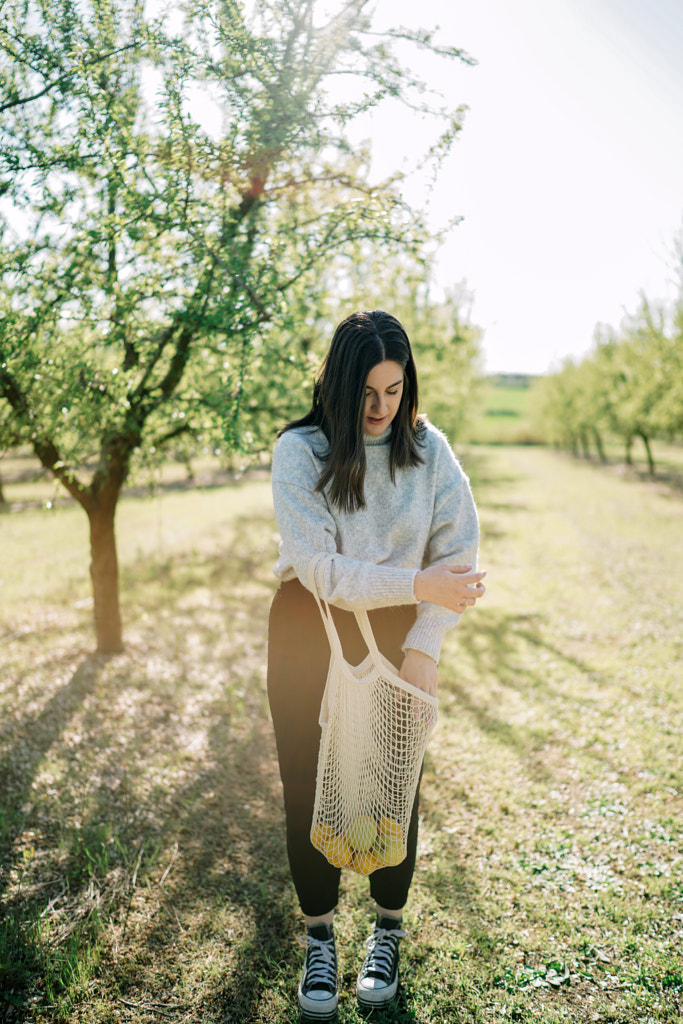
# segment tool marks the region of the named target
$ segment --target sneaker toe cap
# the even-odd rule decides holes
[[[307,998],[316,1001],[328,1001],[334,998],[334,993],[332,993],[326,989],[311,989],[305,993]]]
[[[369,977],[363,979],[358,982],[358,987],[367,991],[381,991],[387,989],[387,982],[378,978]]]

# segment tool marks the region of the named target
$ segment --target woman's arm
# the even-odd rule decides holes
[[[460,613],[468,607],[472,607],[485,592],[485,587],[481,581],[487,572],[473,572],[471,566],[456,566],[442,564],[431,567],[418,573],[415,580],[415,593],[419,600],[443,606]],[[433,696],[437,696],[438,678],[438,664],[432,657],[422,651],[407,647],[399,675],[402,679]]]
[[[407,635],[403,647],[420,651],[438,663],[443,635],[458,623],[459,617],[467,607],[471,607],[484,592],[482,581],[485,573],[476,571],[479,534],[478,519],[468,480],[443,434],[429,426],[429,457],[435,461],[435,489],[426,558],[428,565],[417,574],[414,585],[415,594],[419,602],[416,622]]]

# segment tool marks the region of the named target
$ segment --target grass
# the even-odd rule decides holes
[[[39,1022],[294,1022],[301,952],[295,939],[302,927],[286,865],[280,788],[265,695],[265,640],[275,531],[266,479],[230,487],[165,491],[159,499],[126,498],[119,515],[127,653],[110,659],[92,657],[81,511],[28,509],[0,519],[5,554],[0,705],[1,1020]],[[442,662],[440,722],[429,748],[423,787],[420,853],[407,919],[401,997],[383,1022],[497,1024],[509,1021],[632,1024],[679,1021],[683,1012],[683,857],[681,693],[683,554],[680,543],[681,492],[666,482],[642,480],[538,448],[473,446],[463,453],[482,517],[482,562],[489,570],[487,597],[446,641]],[[342,992],[340,1024],[359,1024],[352,988],[372,913],[363,879],[345,875],[338,924]]]
[[[467,424],[466,433],[468,442],[476,444],[519,444],[538,443],[542,440],[533,421],[531,405],[531,378],[520,378],[513,383],[506,382],[504,378],[490,377],[482,381],[477,397],[476,410]]]

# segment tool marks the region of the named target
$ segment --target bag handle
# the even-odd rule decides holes
[[[384,660],[379,650],[369,618],[368,614],[366,610],[361,610],[354,613],[364,641],[373,660],[376,665],[381,665]]]
[[[307,580],[309,588],[313,595],[319,608],[323,623],[332,651],[337,658],[343,659],[343,652],[341,642],[328,603],[319,596],[316,580],[316,571],[323,563],[332,559],[333,555],[321,553],[313,556],[308,565],[307,572]]]
[[[308,585],[318,605],[333,655],[345,661],[340,638],[328,603],[319,596],[315,575],[317,570],[325,562],[333,559],[334,555],[321,553],[313,556],[308,565],[307,572]],[[397,676],[399,670],[390,664],[380,651],[377,644],[367,611],[361,610],[354,613],[361,633],[375,666],[388,665]],[[402,689],[430,705],[435,709],[439,705],[439,700],[405,680],[398,679]]]
[[[316,580],[316,572],[324,563],[332,560],[334,556],[330,554],[321,554],[313,557],[309,563],[307,573],[309,588],[313,594],[318,604],[331,647],[337,656],[343,657],[342,646],[334,620],[328,603],[319,595]],[[354,611],[354,613],[359,629],[372,659],[376,665],[382,664],[383,659],[378,647],[366,610]]]

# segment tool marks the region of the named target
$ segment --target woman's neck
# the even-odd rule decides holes
[[[390,424],[383,433],[376,435],[372,435],[364,433],[363,438],[365,446],[380,446],[389,443],[391,437],[392,425]]]

